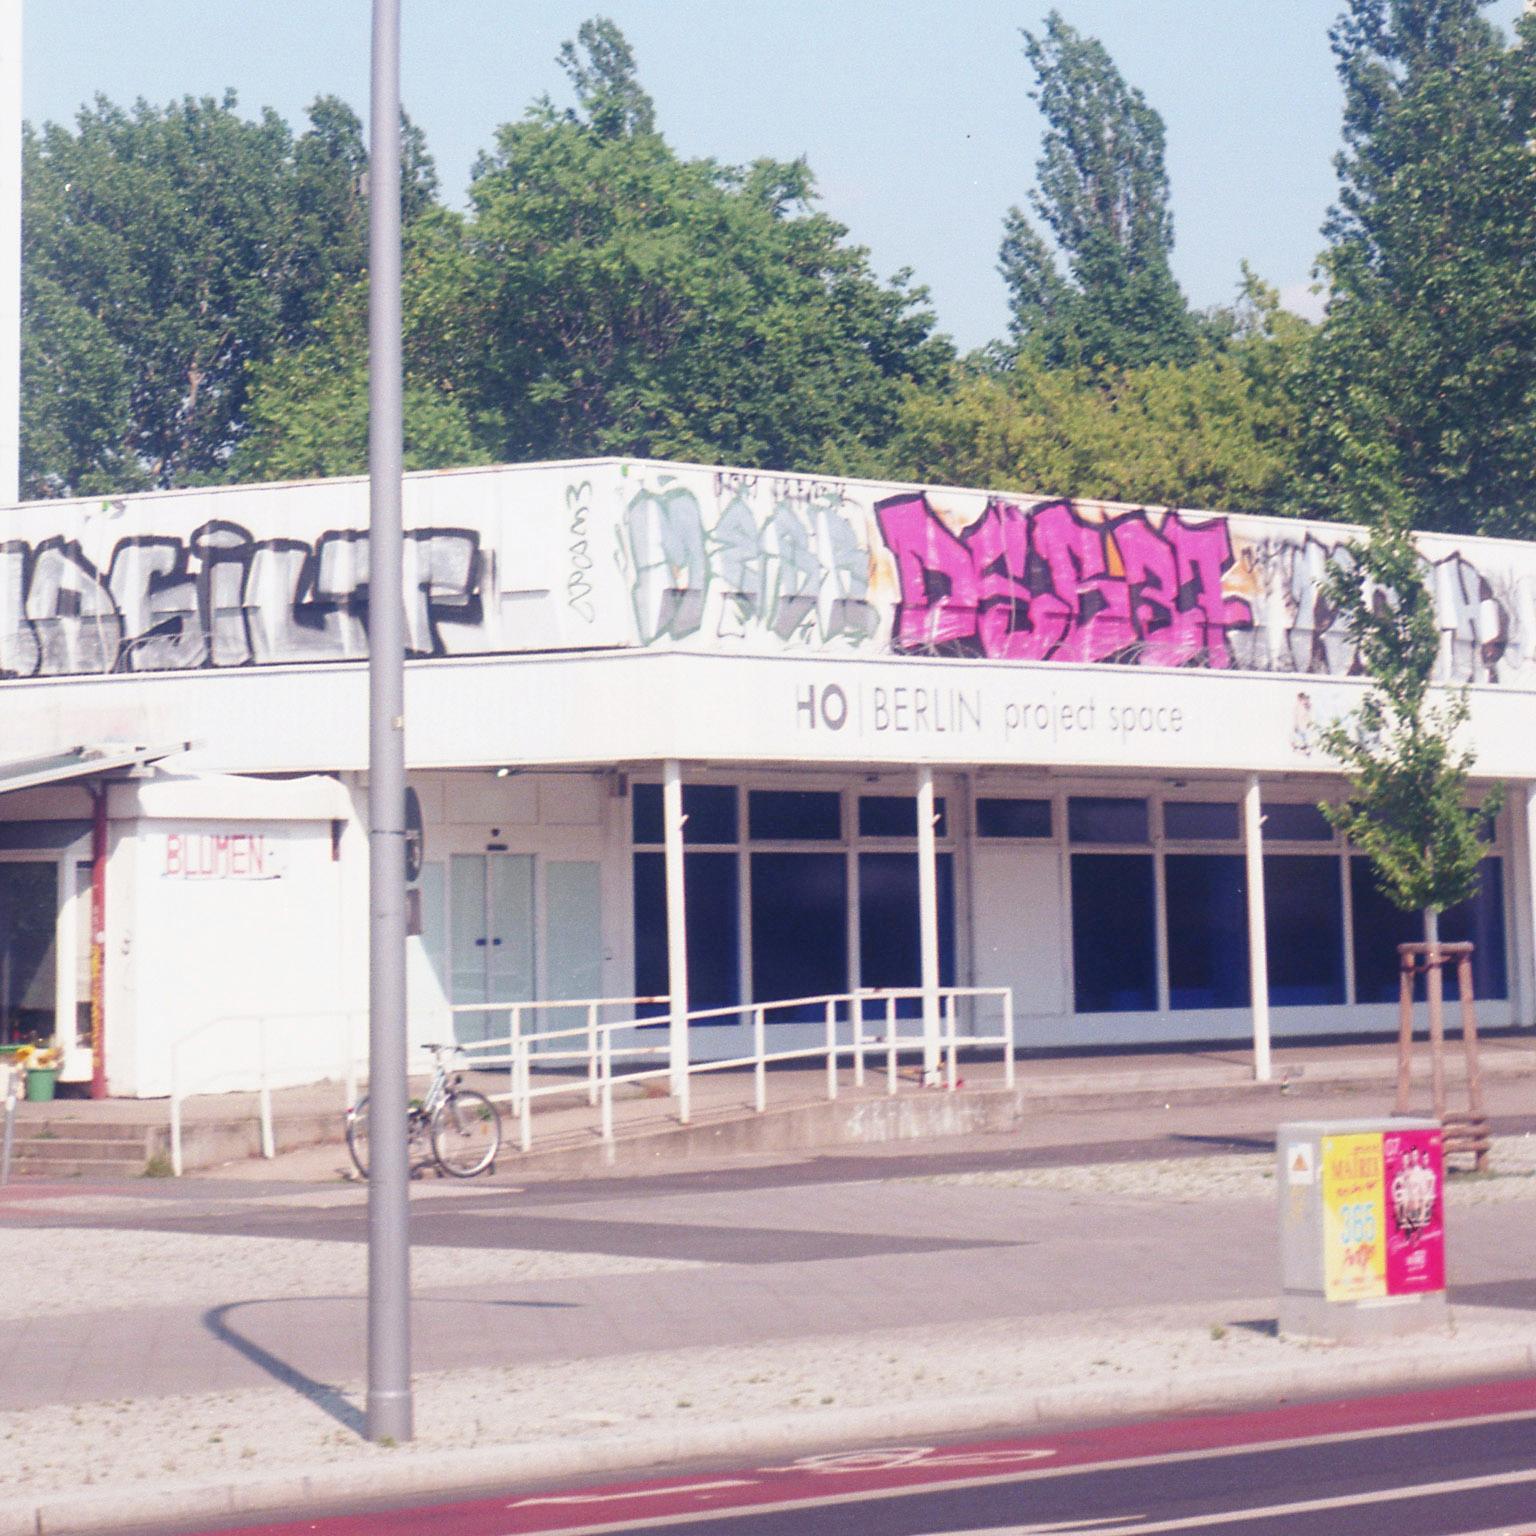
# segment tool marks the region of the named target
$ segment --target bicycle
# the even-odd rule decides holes
[[[411,1176],[435,1164],[440,1173],[465,1179],[493,1169],[502,1138],[501,1118],[495,1106],[484,1094],[461,1086],[461,1075],[451,1074],[448,1063],[461,1049],[456,1045],[425,1044],[422,1048],[434,1054],[434,1073],[424,1097],[409,1104],[407,1126]],[[346,1142],[353,1162],[363,1179],[369,1178],[369,1130],[368,1095],[364,1095],[347,1111]]]

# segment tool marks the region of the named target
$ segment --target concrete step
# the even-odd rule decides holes
[[[23,1107],[15,1119],[15,1133],[16,1139],[83,1136],[102,1141],[121,1141],[142,1148],[148,1135],[163,1124],[163,1117],[152,1120],[126,1121],[107,1120],[87,1114],[38,1114]]]
[[[104,1163],[119,1163],[139,1169],[144,1165],[146,1153],[142,1138],[138,1141],[90,1136],[16,1136],[13,1146],[13,1157],[44,1163],[56,1163],[83,1160]]]
[[[132,1162],[114,1158],[110,1159],[78,1158],[68,1160],[50,1161],[14,1154],[11,1171],[13,1176],[31,1175],[44,1176],[52,1180],[76,1178],[86,1180],[116,1181],[143,1176],[145,1165],[142,1157]]]

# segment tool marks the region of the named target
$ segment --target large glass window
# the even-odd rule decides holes
[[[1267,855],[1263,860],[1267,929],[1268,978],[1271,1003],[1275,1006],[1329,1005],[1345,1002],[1342,911],[1339,862],[1335,855]]]
[[[1072,929],[1076,1011],[1082,1013],[1154,1010],[1157,1006],[1154,867],[1150,854],[1074,854],[1071,858]]]
[[[0,1045],[51,1040],[56,1032],[56,970],[54,950],[58,900],[58,865],[52,862],[0,862]],[[81,914],[80,925],[89,928],[89,917]]]
[[[1397,944],[1423,941],[1423,915],[1398,909],[1379,891],[1368,858],[1352,857],[1350,870],[1356,997],[1360,1003],[1396,1002],[1399,988]],[[1474,996],[1483,999],[1503,999],[1508,995],[1503,914],[1502,858],[1493,857],[1483,860],[1479,890],[1472,899],[1441,914],[1440,932],[1443,942],[1473,942]],[[1460,998],[1456,968],[1448,967],[1445,973],[1445,996]],[[1417,991],[1423,995],[1422,980]]]
[[[916,796],[859,796],[858,809],[858,830],[861,837],[914,838],[918,835]],[[947,805],[944,797],[935,797],[935,836],[947,836]]]
[[[859,855],[859,924],[861,985],[866,987],[908,988],[921,986],[919,871],[916,854],[875,852]],[[955,972],[954,896],[953,855],[940,853],[936,860],[940,986],[954,985]],[[898,1004],[898,1010],[904,1017],[921,1015],[921,999],[914,999]],[[872,1015],[880,1013],[878,1006],[869,1008]]]
[[[1239,834],[1238,806],[1232,802],[1190,802],[1165,802],[1163,809],[1165,837],[1171,840],[1196,841],[1235,841]]]
[[[751,790],[748,796],[749,836],[756,841],[836,841],[841,837],[841,796],[835,791]]]
[[[741,1000],[739,961],[737,855],[733,853],[691,852],[684,854],[685,920],[687,937],[689,1006],[692,1010],[731,1006]],[[664,854],[638,851],[634,856],[635,985],[638,996],[661,996],[670,992],[666,918],[666,886]]]
[[[1333,828],[1316,804],[1275,802],[1264,805],[1261,827],[1261,838],[1266,841],[1331,841],[1334,836]]]
[[[1172,1009],[1227,1008],[1246,1007],[1250,999],[1249,957],[1244,859],[1239,855],[1169,855],[1165,857],[1167,930],[1170,1001]]]
[[[845,992],[848,988],[847,861],[842,853],[759,852],[751,854],[752,970],[754,999],[764,1001]],[[800,1012],[777,1011],[770,1018],[783,1021],[803,1016]],[[822,1017],[819,1007],[804,1012],[805,1019]]]
[[[1013,798],[983,797],[976,801],[977,835],[981,837],[1012,838],[1049,838],[1052,834],[1052,809],[1050,800]]]
[[[1071,797],[1068,802],[1068,827],[1070,840],[1075,843],[1094,844],[1144,844],[1149,840],[1147,802],[1143,799],[1099,797]]]
[[[688,844],[731,844],[737,841],[737,791],[733,785],[683,785],[682,798],[684,816],[683,841]],[[663,797],[662,785],[637,783],[632,790],[632,814],[633,838],[636,844],[661,844],[664,840]]]

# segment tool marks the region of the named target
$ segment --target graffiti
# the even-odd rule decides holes
[[[25,677],[356,659],[367,656],[368,534],[357,530],[328,531],[311,544],[287,537],[259,540],[239,524],[213,519],[186,538],[148,535],[121,538],[103,571],[86,556],[79,543],[57,536],[33,546],[21,541],[0,542],[0,677]],[[419,657],[443,653],[439,624],[477,625],[481,622],[479,534],[465,529],[422,529],[406,532],[403,549],[406,651]]]
[[[569,520],[568,531],[572,541],[568,550],[570,569],[566,582],[567,606],[588,624],[595,622],[596,610],[589,574],[594,564],[590,551],[588,526],[590,514],[591,481],[583,481],[581,485],[566,488],[566,507]]]
[[[1186,522],[1176,511],[1165,514],[1157,526],[1142,512],[1100,522],[1085,521],[1067,501],[1048,502],[1029,510],[993,498],[980,517],[956,535],[936,516],[925,495],[888,497],[874,507],[880,530],[896,561],[900,594],[891,642],[896,650],[978,654],[997,659],[1231,666],[1227,631],[1253,627],[1249,603],[1223,595],[1222,578],[1234,561],[1225,521]]]
[[[759,629],[783,643],[825,643],[841,638],[856,645],[874,636],[879,626],[879,612],[869,600],[869,553],[860,534],[861,516],[847,505],[841,489],[802,483],[768,487],[772,506],[762,518],[754,505],[758,477],[739,477],[731,484],[729,500],[709,529],[698,497],[684,486],[668,484],[639,491],[624,510],[624,535],[637,623],[643,644],[689,638],[703,627],[712,584],[721,590],[716,637],[735,640]]]

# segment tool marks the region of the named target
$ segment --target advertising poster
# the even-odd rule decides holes
[[[1386,1295],[1386,1234],[1383,1179],[1383,1135],[1377,1132],[1323,1137],[1321,1143],[1325,1296],[1328,1301],[1362,1300]]]
[[[1390,1132],[1382,1136],[1387,1219],[1386,1274],[1388,1294],[1397,1295],[1439,1291],[1445,1287],[1444,1198],[1442,1134],[1439,1130]]]

